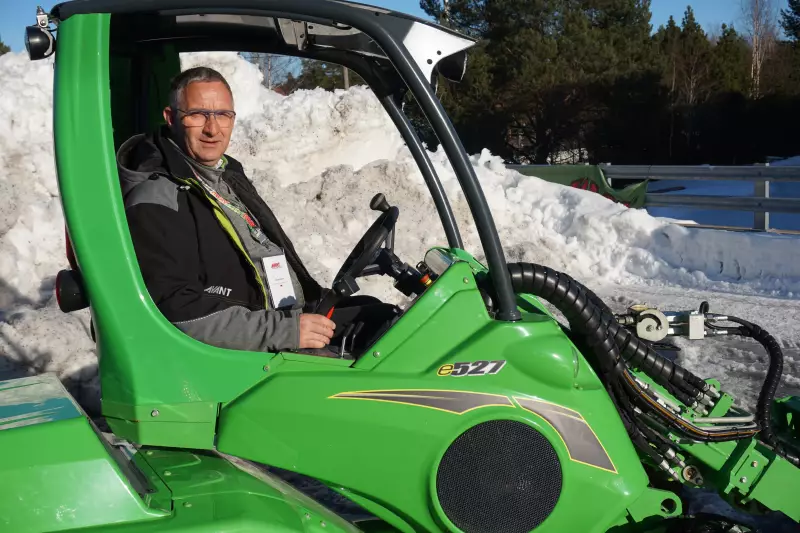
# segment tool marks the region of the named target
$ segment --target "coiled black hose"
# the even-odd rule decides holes
[[[618,324],[606,305],[595,295],[594,299],[600,304],[595,304],[584,286],[567,275],[537,264],[523,263],[513,263],[508,265],[514,291],[533,294],[549,302],[562,312],[570,324],[570,328],[581,336],[595,357],[595,368],[605,384],[633,441],[638,444],[645,438],[629,402],[641,404],[644,409],[658,409],[656,405],[648,405],[646,396],[630,378],[627,361],[620,355],[620,349],[611,334],[611,324]],[[682,422],[663,410],[662,415],[670,426],[683,433],[703,441],[719,441],[746,438],[756,431],[734,431],[721,435],[714,435]],[[694,400],[678,390],[671,383],[666,382],[666,387],[681,401],[687,405]],[[635,353],[660,359],[665,359],[645,345]],[[667,361],[660,366],[676,366]],[[627,345],[633,347],[639,346],[631,341]],[[661,373],[661,381],[667,373]],[[680,375],[672,371],[669,375]],[[648,455],[653,450],[647,449]]]
[[[779,344],[773,336],[759,326],[740,318],[728,316],[728,321],[740,324],[741,326],[739,333],[744,336],[752,338],[763,346],[769,355],[769,365],[766,377],[758,398],[756,410],[756,418],[761,428],[761,439],[772,447],[781,455],[796,466],[800,466],[800,458],[786,450],[778,441],[771,424],[771,409],[783,370],[783,354]]]
[[[607,373],[615,367],[620,355],[619,349],[605,327],[601,309],[592,303],[576,281],[566,277],[559,278],[558,273],[540,265],[525,263],[515,263],[507,265],[515,292],[527,292],[539,296],[553,305],[562,312],[570,324],[584,336],[588,346],[595,354],[602,373]]]
[[[620,349],[623,357],[632,365],[640,368],[668,390],[674,386],[688,394],[691,398],[695,398],[710,387],[706,382],[683,367],[663,357],[627,329],[618,323],[611,310],[592,290],[576,281],[589,298],[591,302],[603,311],[603,318],[607,321],[608,329]],[[693,404],[693,399],[687,402],[679,398],[689,405]],[[680,392],[669,390],[680,396]],[[565,274],[559,273],[559,275],[570,277]]]
[[[687,370],[663,357],[617,322],[610,308],[592,291],[566,274],[556,271],[544,266],[530,263],[512,263],[508,265],[514,291],[531,293],[541,297],[559,309],[571,324],[584,330],[590,327],[577,316],[578,322],[573,322],[573,317],[567,314],[574,313],[572,307],[577,303],[585,310],[588,304],[599,311],[604,325],[625,362],[641,369],[686,404],[692,405],[706,383]],[[617,360],[612,364],[617,367],[616,378],[624,368]]]
[[[592,303],[576,281],[568,277],[559,279],[555,272],[538,265],[521,263],[508,265],[515,292],[527,292],[539,296],[552,304],[561,311],[575,330],[580,333],[586,346],[594,353],[600,375],[607,375],[613,372],[620,363],[624,364],[619,349],[612,338],[602,316],[602,310]],[[606,380],[606,387],[632,442],[658,464],[663,460],[652,447],[635,418],[631,405],[620,400],[626,397],[621,380]]]

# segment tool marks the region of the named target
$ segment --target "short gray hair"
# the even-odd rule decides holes
[[[173,111],[177,110],[180,106],[180,100],[183,95],[185,89],[189,84],[197,82],[220,82],[224,84],[233,97],[232,91],[228,83],[221,73],[209,67],[195,67],[182,72],[173,78],[170,85],[169,104]]]

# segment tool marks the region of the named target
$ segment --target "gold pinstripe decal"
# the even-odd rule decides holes
[[[558,436],[565,448],[571,461],[604,471],[617,474],[617,470],[607,451],[591,426],[578,411],[554,403],[532,398],[513,396],[513,401],[507,396],[496,394],[444,389],[385,389],[341,392],[327,397],[331,399],[358,400],[415,406],[460,415],[485,407],[507,407],[516,408],[517,405],[525,411],[535,415],[550,427]],[[587,428],[593,439],[585,433],[580,432]]]
[[[350,391],[338,393],[329,397],[329,399],[341,399],[371,401],[409,405],[426,408],[459,415],[484,407],[506,407],[515,408],[514,404],[507,396],[488,393],[442,389],[388,389],[380,390]]]

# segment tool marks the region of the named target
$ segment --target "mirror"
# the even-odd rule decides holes
[[[435,72],[436,71],[446,79],[457,83],[463,80],[466,70],[468,55],[466,50],[463,50],[442,59],[436,66]]]

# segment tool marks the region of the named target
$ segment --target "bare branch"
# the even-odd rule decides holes
[[[761,72],[764,61],[774,48],[777,37],[777,10],[773,0],[742,0],[741,4],[744,27],[752,49],[751,70],[751,96],[755,98],[759,97],[761,93]]]
[[[290,74],[296,75],[300,68],[300,63],[299,59],[294,57],[262,53],[242,53],[243,57],[258,67],[263,76],[263,85],[270,89],[275,87],[284,83]]]

